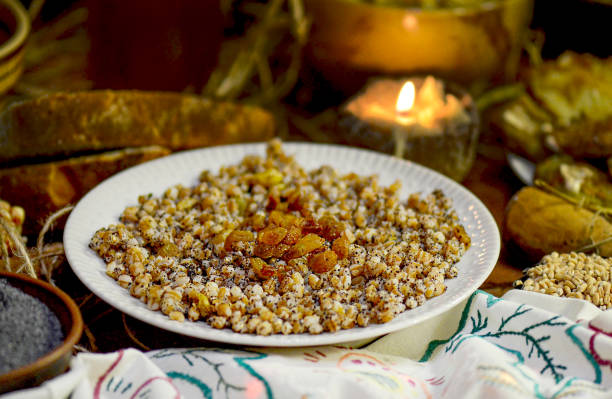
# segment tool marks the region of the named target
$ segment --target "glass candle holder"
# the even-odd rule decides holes
[[[341,107],[339,123],[342,141],[347,144],[379,151],[393,155],[397,155],[435,170],[457,181],[463,180],[473,165],[479,134],[479,115],[473,99],[466,90],[454,84],[431,77],[414,77],[401,79],[379,78],[370,81],[361,91]],[[399,92],[405,82],[413,82],[415,87],[414,108],[408,111],[397,109]]]

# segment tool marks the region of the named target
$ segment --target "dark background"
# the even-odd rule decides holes
[[[39,17],[34,24],[34,28],[56,18],[66,10],[78,6],[86,6],[90,11],[87,26],[88,34],[92,41],[87,74],[97,88],[121,89],[128,88],[181,91],[201,88],[216,65],[221,42],[230,35],[240,33],[239,24],[244,25],[245,20],[221,14],[219,5],[221,0],[177,0],[171,1],[147,0],[47,0]],[[567,50],[590,53],[602,57],[612,56],[612,0],[534,0],[534,12],[531,28],[544,34],[542,54],[545,59],[555,58]],[[313,87],[317,74],[308,74],[308,65],[303,65],[305,71],[302,81]],[[324,98],[332,99],[334,93],[326,93]],[[32,0],[21,0],[27,8]],[[234,0],[237,5],[248,0]]]
[[[606,4],[602,2],[579,0],[535,0],[534,7],[534,15],[532,23],[532,28],[544,31],[546,39],[543,50],[543,58],[555,58],[565,50],[570,49],[580,53],[587,52],[602,57],[612,56],[612,1],[608,0]]]
[[[564,49],[570,49],[580,52],[589,52],[602,57],[612,55],[612,0],[606,0],[595,1],[589,0],[534,0],[534,15],[532,28],[540,29],[546,32],[547,39],[544,50],[545,57],[550,58],[558,56]],[[79,0],[47,0],[41,14],[41,21],[47,21],[53,19]],[[150,5],[161,4],[172,9],[173,2],[154,0],[150,0]],[[202,3],[217,3],[219,0],[201,0]],[[31,0],[21,0],[26,7],[30,4]],[[125,0],[126,4],[134,0]]]

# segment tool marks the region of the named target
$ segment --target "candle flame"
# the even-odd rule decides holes
[[[399,113],[407,112],[411,110],[414,104],[415,100],[415,86],[413,82],[407,81],[402,87],[398,96],[396,104],[396,111]]]

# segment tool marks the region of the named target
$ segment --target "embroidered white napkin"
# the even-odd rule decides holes
[[[80,354],[73,360],[71,372],[38,388],[5,395],[2,399],[66,398],[66,392],[72,392],[72,398],[126,398],[280,398],[470,398],[612,398],[612,311],[602,311],[584,301],[554,297],[523,291],[512,291],[500,299],[479,290],[454,309],[424,323],[385,336],[364,348],[324,347],[315,348],[232,350],[212,348],[174,348],[142,353],[132,348],[108,354]]]

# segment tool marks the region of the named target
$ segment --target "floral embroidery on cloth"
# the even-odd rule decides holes
[[[480,291],[470,297],[462,311],[458,325],[449,327],[449,338],[428,342],[422,358],[413,360],[398,355],[377,353],[364,349],[333,347],[275,350],[257,349],[253,352],[212,349],[171,349],[148,353],[149,358],[170,376],[181,391],[203,385],[207,386],[205,398],[281,398],[285,397],[322,398],[386,397],[391,398],[442,398],[471,397],[515,398],[520,397],[549,398],[582,397],[586,398],[611,397],[612,326],[581,324],[538,308],[497,298]]]
[[[106,354],[81,353],[72,360],[70,372],[22,395],[11,393],[6,399],[65,398],[68,391],[72,399],[93,398],[105,399],[222,398],[232,399],[313,398],[494,398],[498,399],[531,398],[612,398],[612,311],[602,311],[585,302],[518,291],[511,292],[502,299],[478,291],[452,310],[426,322],[385,336],[361,349],[343,347],[226,349],[216,348],[172,348],[143,353],[132,348]]]

